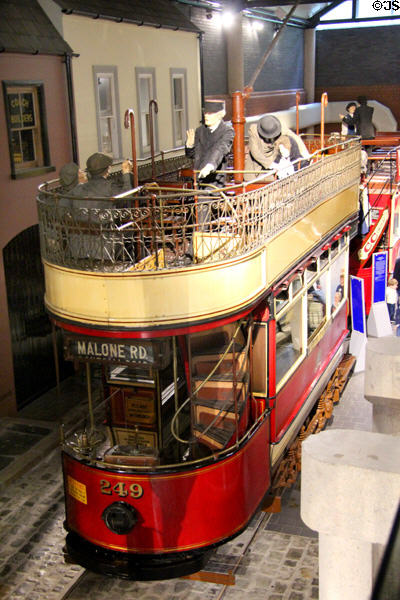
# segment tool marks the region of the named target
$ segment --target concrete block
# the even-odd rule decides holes
[[[320,600],[369,600],[372,589],[377,556],[381,553],[382,545],[387,543],[396,513],[400,495],[400,438],[379,433],[343,430],[329,430],[308,438],[302,444],[301,501],[301,517],[309,527],[319,532],[319,548]]]
[[[395,435],[400,435],[400,337],[389,336],[382,338],[368,340],[366,351],[365,374],[364,388],[365,392],[365,398],[373,404],[373,431]]]
[[[338,536],[375,543],[386,543],[390,532],[400,496],[400,438],[372,432],[342,430],[329,430],[308,438],[302,443],[301,517],[310,528],[329,535]]]

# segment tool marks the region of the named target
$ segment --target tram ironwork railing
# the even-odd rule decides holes
[[[37,204],[39,219],[42,258],[51,264],[84,271],[112,272],[131,271],[164,271],[206,262],[211,263],[240,256],[260,248],[272,237],[321,203],[359,182],[360,172],[360,145],[358,139],[341,143],[341,151],[320,156],[315,162],[284,179],[275,181],[267,185],[243,184],[238,194],[236,188],[187,190],[185,184],[172,188],[150,184],[142,186],[117,198],[97,198],[85,199],[62,195],[57,180],[40,185]]]

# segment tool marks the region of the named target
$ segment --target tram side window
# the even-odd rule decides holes
[[[56,170],[54,166],[50,166],[49,146],[46,131],[46,119],[44,101],[44,87],[42,83],[22,82],[15,83],[3,81],[3,89],[8,133],[11,168],[11,175],[13,179],[30,176],[34,176]]]
[[[341,303],[344,298],[347,297],[347,285],[346,268],[345,255],[341,255],[332,265],[331,270],[331,313],[333,314],[337,309]]]
[[[327,292],[328,274],[324,273],[320,278],[316,279],[312,285],[308,288],[307,295],[307,313],[308,335],[310,337],[317,331],[325,320],[327,313],[327,309],[326,305],[327,299]]]
[[[300,297],[285,313],[282,317],[278,318],[276,324],[276,376],[277,384],[282,379],[302,354],[302,298]]]

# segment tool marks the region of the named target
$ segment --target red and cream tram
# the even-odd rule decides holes
[[[359,225],[359,232],[352,242],[350,256],[350,273],[363,279],[366,310],[366,314],[370,312],[372,289],[372,256],[375,251],[388,251],[388,272],[393,273],[396,260],[400,257],[400,135],[397,131],[386,134],[378,134],[373,140],[363,141],[364,145],[371,145],[374,149],[370,152],[369,159],[371,168],[369,173],[363,180],[361,186],[361,198],[363,209]]]
[[[161,579],[201,570],[213,548],[243,531],[267,494],[273,473],[342,356],[347,329],[347,280],[350,237],[356,229],[360,172],[360,141],[353,138],[324,150],[319,143],[311,164],[286,178],[268,183],[240,183],[222,191],[191,189],[187,181],[140,186],[125,196],[123,208],[77,208],[62,201],[57,181],[42,185],[38,199],[41,245],[46,284],[45,303],[53,323],[63,331],[67,358],[86,362],[88,375],[88,418],[84,425],[63,440],[62,456],[65,485],[67,548],[72,558],[89,569],[128,578]],[[105,401],[93,411],[91,364],[101,363]],[[197,222],[197,202],[209,204],[208,222]],[[189,245],[193,250],[191,263],[184,254]],[[344,278],[340,299],[336,294]]]

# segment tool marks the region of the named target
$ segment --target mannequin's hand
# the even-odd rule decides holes
[[[122,164],[122,173],[125,174],[129,173],[132,169],[132,165],[130,160],[128,159],[126,159]]]
[[[210,173],[214,171],[214,166],[210,163],[208,163],[202,168],[199,174],[199,178],[201,179],[207,177]]]
[[[185,144],[187,148],[191,148],[194,146],[195,140],[195,133],[194,129],[188,129],[186,133],[186,142]]]
[[[279,147],[280,152],[282,157],[285,159],[289,158],[290,152],[283,144],[280,144]]]

